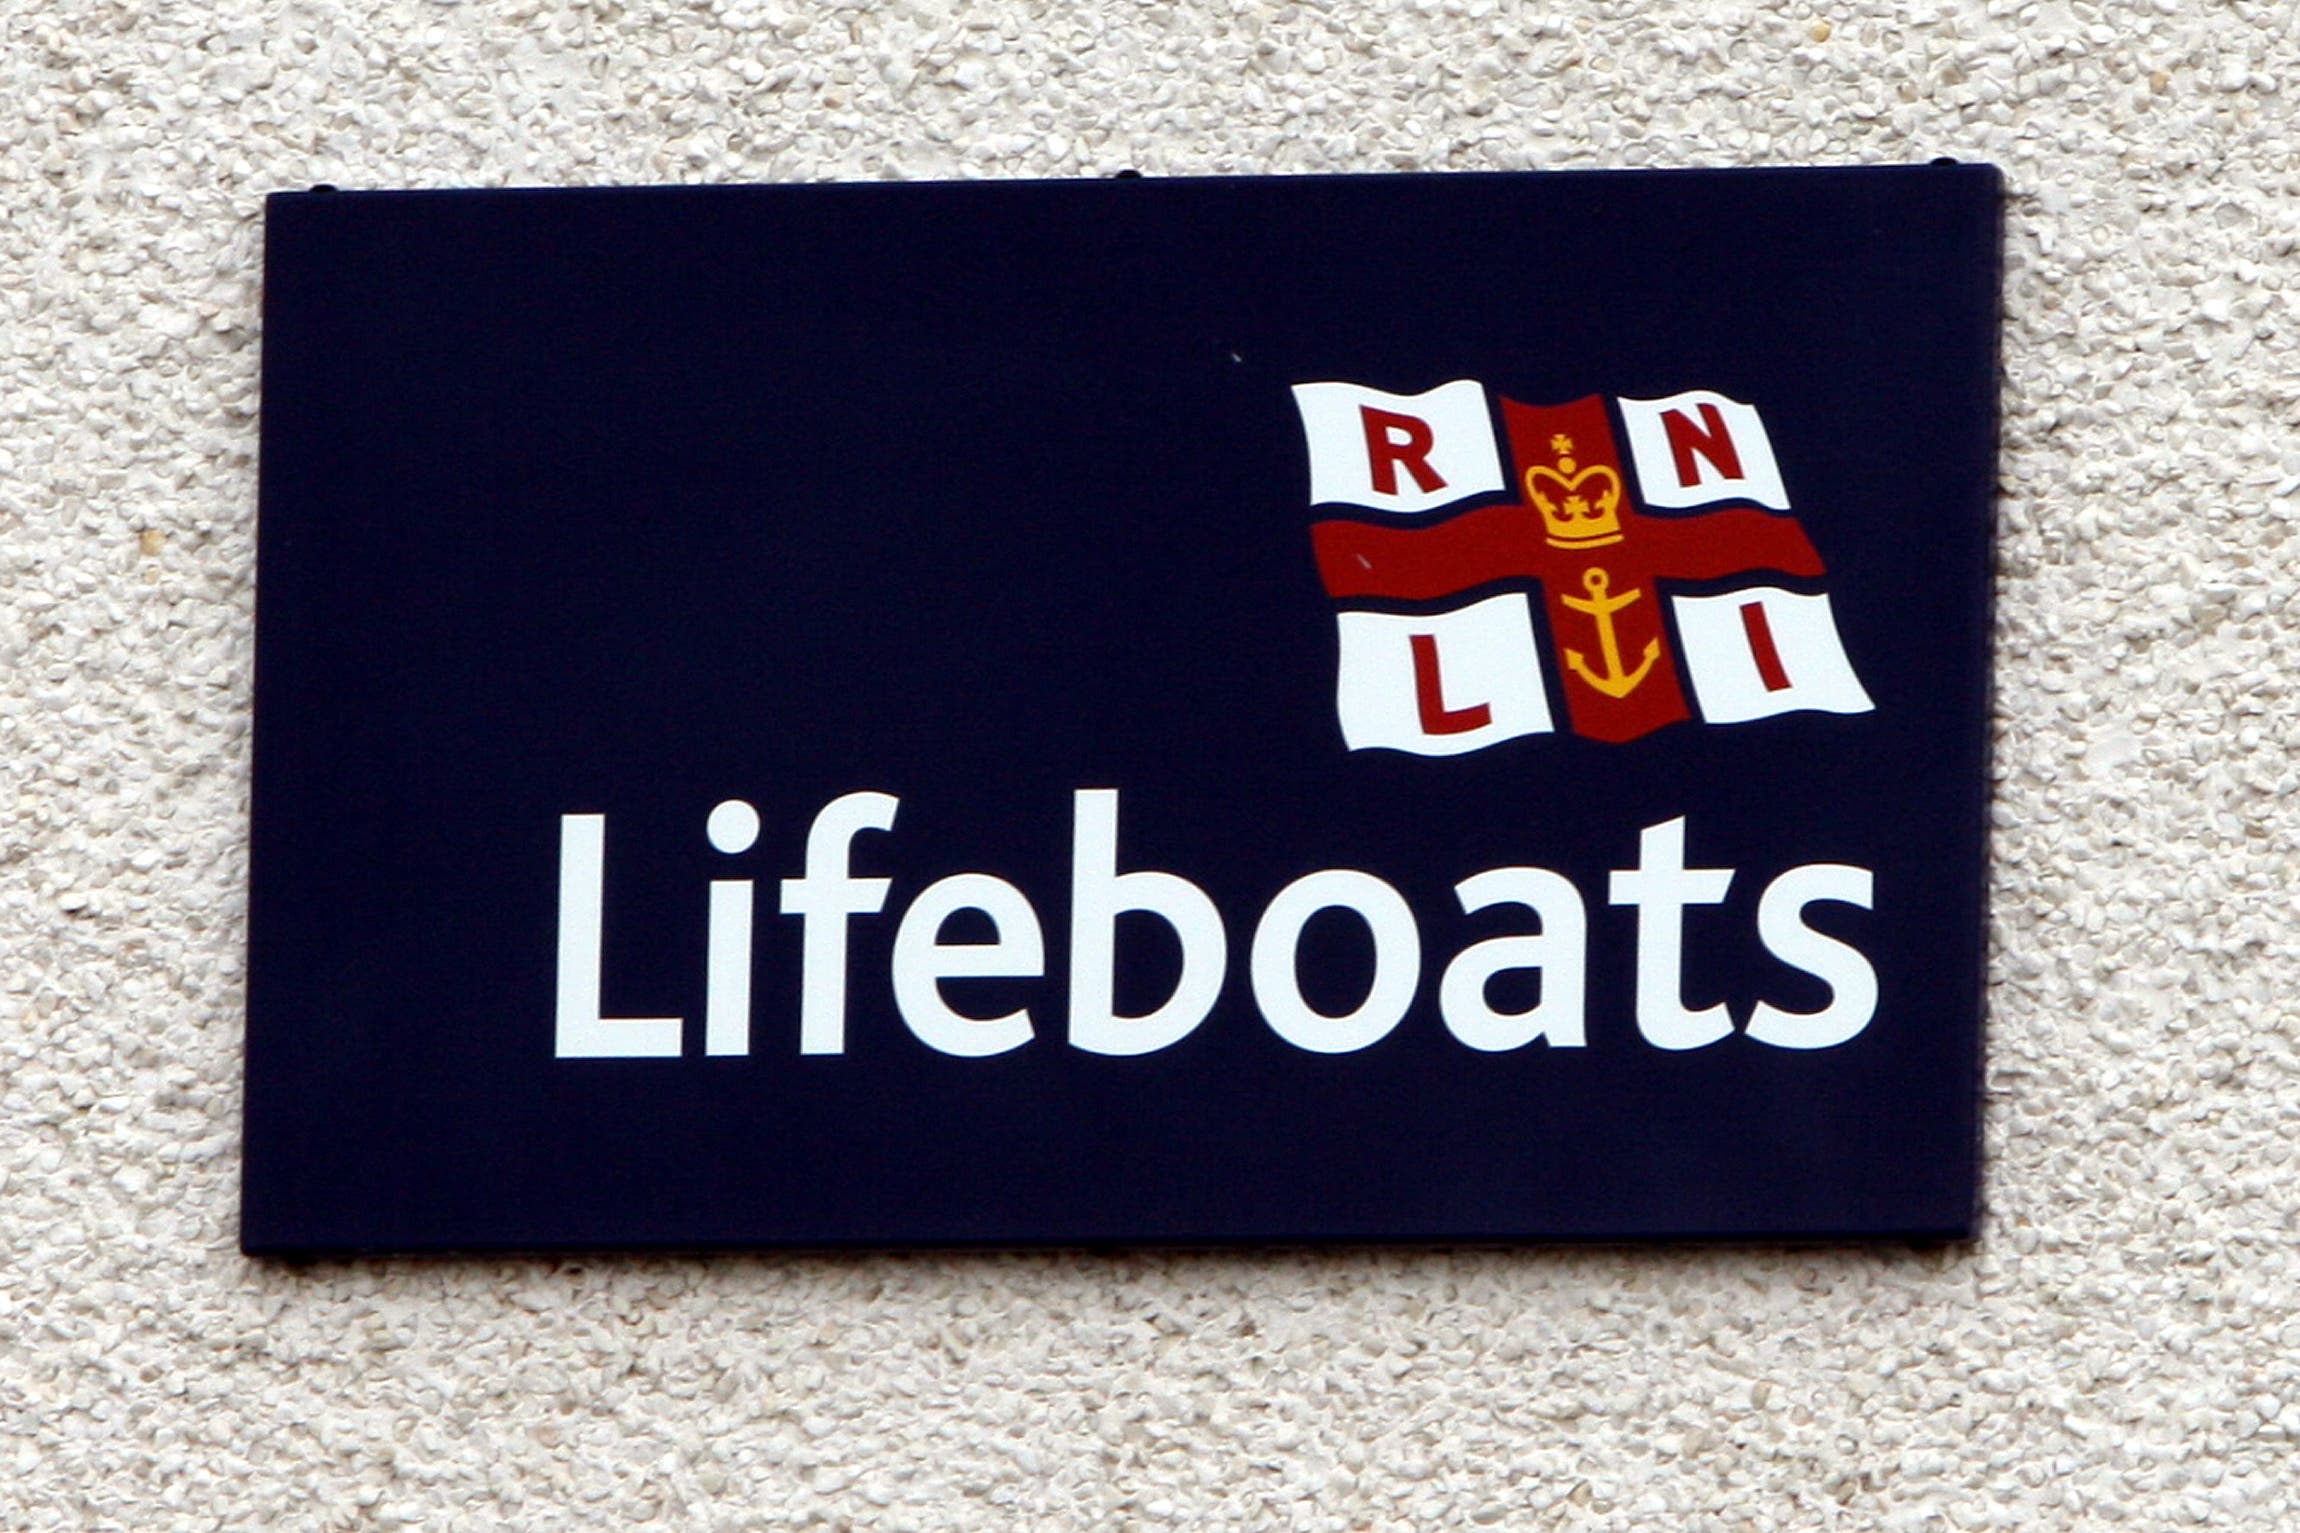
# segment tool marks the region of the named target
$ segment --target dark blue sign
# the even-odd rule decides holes
[[[1999,179],[1985,166],[1861,170],[277,196],[268,223],[244,1244],[252,1252],[767,1245],[1963,1235],[1976,1214]]]

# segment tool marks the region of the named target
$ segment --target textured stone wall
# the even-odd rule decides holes
[[[2276,3],[1567,4],[746,6],[0,0],[0,1527],[33,1529],[1010,1527],[2265,1528],[2291,1524],[2300,1483],[2300,1289],[2293,761],[2300,388],[2293,293],[2300,10]],[[1987,1230],[1970,1249],[857,1256],[260,1266],[235,1251],[262,193],[287,188],[1063,175],[1898,162],[1944,155],[1998,162],[2009,178]]]

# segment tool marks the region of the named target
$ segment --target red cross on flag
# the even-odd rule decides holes
[[[1691,716],[1687,692],[1707,723],[1736,723],[1796,711],[1859,713],[1874,707],[1843,648],[1826,593],[1777,584],[1778,576],[1815,582],[1825,567],[1790,507],[1770,441],[1755,406],[1698,389],[1654,400],[1588,398],[1549,407],[1499,401],[1512,470],[1503,478],[1501,441],[1483,385],[1459,379],[1415,396],[1335,381],[1295,386],[1308,448],[1313,501],[1413,515],[1414,521],[1327,520],[1312,529],[1319,569],[1329,594],[1343,601],[1417,605],[1411,612],[1350,607],[1340,610],[1337,703],[1346,745],[1446,756],[1553,728],[1552,681],[1574,733],[1620,743]],[[1539,589],[1549,654],[1544,663],[1527,588]],[[1777,578],[1715,594],[1717,581],[1766,574]],[[1666,591],[1663,582],[1703,581],[1705,594]],[[1749,504],[1687,514],[1682,508],[1737,501]]]

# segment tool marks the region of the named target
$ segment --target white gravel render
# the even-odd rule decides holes
[[[0,1529],[454,1528],[1791,1529],[2290,1528],[2300,1521],[2300,960],[2295,959],[2300,523],[2299,7],[2290,0],[1864,0],[1863,4],[1421,0],[1374,6],[1088,0],[1079,6],[378,0],[0,0],[0,1319]],[[1986,1232],[1970,1247],[870,1255],[260,1264],[236,1250],[263,194],[277,189],[751,182],[889,178],[1895,163],[1945,156],[1998,163],[2008,178]]]

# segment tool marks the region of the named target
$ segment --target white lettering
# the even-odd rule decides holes
[[[746,1056],[750,1053],[752,940],[754,917],[754,884],[751,880],[715,880],[710,884],[706,980],[705,1053],[714,1057]],[[736,856],[754,847],[759,829],[759,816],[748,802],[730,799],[714,807],[705,827],[709,841],[720,852]]]
[[[1082,789],[1075,791],[1070,962],[1069,1039],[1075,1047],[1101,1055],[1130,1056],[1161,1050],[1184,1038],[1206,1018],[1219,994],[1228,961],[1222,916],[1204,891],[1186,878],[1163,871],[1116,872],[1118,793],[1116,789]],[[1173,929],[1182,947],[1182,972],[1172,993],[1163,1005],[1142,1016],[1122,1017],[1114,1009],[1116,920],[1131,910],[1157,915]]]
[[[923,1042],[942,1053],[963,1057],[982,1057],[1005,1052],[1030,1041],[1035,1033],[1027,1007],[990,1020],[970,1018],[952,1009],[940,994],[941,979],[963,977],[1038,977],[1044,973],[1043,935],[1035,910],[1017,886],[983,873],[961,873],[938,880],[915,898],[899,925],[893,951],[892,981],[898,1008],[906,1025]],[[950,916],[963,909],[978,909],[990,917],[996,936],[988,943],[943,943],[940,931]]]
[[[1074,791],[1067,1040],[1085,1053],[1124,1057],[1170,1048],[1206,1022],[1224,989],[1228,955],[1224,918],[1205,889],[1171,870],[1118,871],[1119,789]],[[1255,927],[1248,957],[1251,995],[1274,1034],[1305,1051],[1339,1055],[1369,1048],[1400,1026],[1421,991],[1423,949],[1413,910],[1399,889],[1369,871],[1328,868],[1296,879],[1273,896]],[[1453,886],[1464,916],[1520,905],[1534,929],[1470,941],[1445,964],[1435,998],[1444,1027],[1461,1045],[1482,1052],[1586,1047],[1590,931],[1583,891],[1560,871],[1508,865],[1473,874]],[[1018,1049],[1038,1036],[1032,1006],[985,1018],[961,1012],[944,997],[945,980],[1044,978],[1047,946],[1039,913],[1021,887],[985,872],[944,876],[912,900],[895,931],[889,975],[897,1014],[915,1037],[944,1055],[977,1059]],[[855,843],[863,831],[892,831],[901,800],[885,792],[848,792],[823,805],[807,830],[802,873],[780,880],[780,911],[801,918],[800,1053],[845,1053],[852,917],[884,912],[893,880],[854,873]],[[1687,866],[1687,820],[1681,816],[1641,829],[1637,866],[1609,872],[1609,903],[1635,908],[1634,1022],[1642,1038],[1665,1051],[1699,1050],[1733,1035],[1735,1017],[1725,1002],[1690,1008],[1684,1000],[1688,907],[1723,904],[1738,870]],[[1761,893],[1756,933],[1769,955],[1822,983],[1828,1002],[1806,1013],[1759,1000],[1748,1017],[1748,1037],[1771,1047],[1814,1051],[1843,1045],[1870,1026],[1881,1002],[1878,971],[1857,947],[1807,925],[1806,908],[1825,901],[1872,909],[1875,876],[1867,867],[1813,862],[1782,871]],[[669,1058],[685,1050],[683,1018],[603,1016],[605,816],[567,813],[561,823],[554,1051],[559,1058]],[[702,1050],[707,1057],[749,1057],[754,1047],[755,880],[709,880]],[[1363,998],[1343,1013],[1319,1011],[1303,991],[1301,944],[1308,926],[1325,910],[1350,912],[1367,928],[1373,965]],[[1137,1016],[1117,1011],[1119,917],[1150,914],[1173,932],[1181,963],[1170,994]],[[709,813],[706,836],[719,853],[738,857],[756,849],[761,819],[750,802],[728,798]],[[991,927],[987,941],[945,941],[943,931],[960,911],[979,911]],[[1490,992],[1510,975],[1533,1005],[1504,1011]]]
[[[1642,830],[1639,868],[1610,872],[1610,903],[1637,906],[1636,1017],[1641,1034],[1657,1047],[1669,1050],[1693,1050],[1730,1036],[1734,1028],[1723,1003],[1688,1011],[1682,1000],[1683,916],[1686,906],[1721,904],[1734,877],[1734,869],[1688,869],[1685,865],[1685,819],[1681,817]]]
[[[1767,949],[1780,959],[1823,980],[1834,992],[1828,1005],[1814,1013],[1791,1013],[1762,1002],[1755,1007],[1747,1030],[1750,1037],[1778,1047],[1801,1049],[1829,1048],[1846,1042],[1863,1031],[1875,1014],[1879,994],[1876,974],[1866,957],[1846,943],[1811,930],[1801,919],[1805,906],[1816,901],[1836,901],[1866,910],[1872,907],[1873,875],[1869,869],[1843,864],[1809,864],[1788,870],[1773,881],[1760,899],[1758,931]]]
[[[1469,945],[1448,965],[1440,984],[1440,1010],[1448,1030],[1470,1048],[1491,1052],[1514,1050],[1542,1037],[1553,1047],[1581,1047],[1585,1044],[1586,912],[1578,890],[1561,875],[1538,867],[1489,869],[1459,883],[1455,889],[1465,915],[1503,904],[1521,905],[1535,913],[1541,928],[1538,934],[1492,938]],[[1496,1011],[1487,1000],[1486,986],[1498,974],[1517,969],[1541,970],[1540,1001],[1520,1013]]]
[[[1254,994],[1265,1020],[1281,1038],[1308,1051],[1331,1054],[1353,1052],[1372,1045],[1393,1030],[1410,1006],[1419,981],[1421,956],[1418,930],[1406,901],[1392,885],[1367,872],[1330,868],[1307,875],[1284,887],[1267,907],[1252,943],[1250,972]],[[1365,997],[1355,1011],[1337,1016],[1312,1009],[1300,992],[1296,949],[1309,918],[1328,908],[1350,910],[1364,921],[1374,941],[1374,974]]]
[[[558,1058],[637,1058],[678,1057],[682,1051],[682,1018],[608,1018],[601,1015],[603,924],[604,815],[572,814],[561,816],[561,836],[555,1050]]]
[[[882,911],[890,883],[886,878],[855,879],[849,872],[853,838],[863,830],[891,831],[900,802],[895,795],[867,791],[844,794],[822,807],[808,833],[804,877],[782,879],[780,912],[803,917],[802,954],[801,1053],[807,1055],[844,1053],[847,985],[847,923],[850,916]]]

